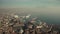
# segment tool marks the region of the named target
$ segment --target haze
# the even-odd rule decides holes
[[[49,22],[54,23],[60,23],[59,19],[60,21],[60,0],[0,0],[0,13],[10,13],[8,14],[13,13],[24,14],[22,15],[27,14],[32,14],[33,16],[37,16],[42,18],[42,20],[46,20],[44,21],[51,23]]]

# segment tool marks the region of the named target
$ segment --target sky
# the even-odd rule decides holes
[[[9,10],[12,12],[18,12],[20,15],[21,12],[25,13],[30,14],[30,13],[36,16],[36,15],[41,16],[39,15],[43,15],[43,17],[47,22],[55,22],[53,23],[57,22],[55,23],[60,23],[59,19],[60,21],[60,0],[0,0],[0,13],[3,12],[8,11],[9,13]],[[20,9],[6,9],[7,8],[20,8]],[[5,8],[5,9],[1,9],[1,8]],[[24,9],[21,9],[22,7]],[[46,18],[44,18],[44,17],[45,17]],[[48,18],[48,19],[47,20],[47,18]]]
[[[3,8],[21,8],[25,7],[26,8],[39,8],[37,7],[41,8],[52,7],[60,7],[60,0],[0,0],[0,7]]]

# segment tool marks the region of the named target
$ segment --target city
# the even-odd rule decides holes
[[[31,15],[24,16],[12,15],[0,15],[0,34],[60,34],[60,26],[58,25],[51,24],[47,24],[47,23],[39,20],[35,20],[37,19],[37,17],[35,18],[31,18],[30,19]]]
[[[60,34],[60,0],[0,0],[0,34]]]

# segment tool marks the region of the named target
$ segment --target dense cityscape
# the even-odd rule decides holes
[[[0,0],[0,34],[60,34],[60,0]]]
[[[45,22],[38,20],[37,21],[37,17],[31,18],[31,15],[24,16],[12,15],[0,15],[0,34],[60,34],[60,29],[59,25],[49,24],[48,24]]]

